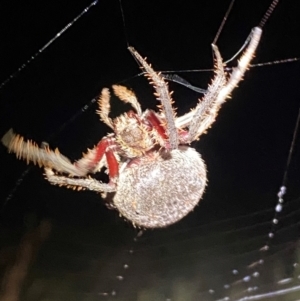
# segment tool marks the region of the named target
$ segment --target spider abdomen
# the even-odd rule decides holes
[[[206,183],[206,166],[200,155],[192,148],[184,146],[178,148],[169,152],[163,152],[156,155],[142,157],[137,164],[129,164],[120,174],[117,184],[118,188],[113,200],[114,204],[119,212],[126,218],[138,226],[149,228],[165,227],[178,221],[188,214],[198,203],[202,196]]]

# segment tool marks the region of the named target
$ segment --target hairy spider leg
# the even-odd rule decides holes
[[[109,183],[104,183],[95,179],[89,177],[85,178],[78,179],[67,177],[61,175],[57,175],[49,168],[45,168],[45,175],[48,181],[52,184],[62,186],[66,186],[71,189],[78,190],[86,189],[91,190],[98,192],[106,192],[104,193],[113,192],[116,190],[116,180],[119,174],[119,165],[114,153],[113,149],[115,148],[115,140],[110,137],[105,137],[98,143],[96,147],[91,150],[89,150],[87,154],[84,154],[83,158],[74,163],[75,167],[86,174],[89,173],[94,173],[101,169],[105,164],[103,161],[105,155],[109,174]]]
[[[168,138],[165,127],[164,126],[161,119],[157,115],[154,111],[150,110],[146,110],[144,113],[143,118],[143,123],[149,126],[149,131],[151,131],[153,137],[156,143],[168,150],[170,149],[170,144],[169,146]]]
[[[111,128],[114,129],[113,121],[112,120],[109,116],[110,110],[110,93],[108,88],[104,88],[103,90],[102,88],[101,94],[98,100],[98,102],[99,110],[96,111],[102,121]],[[142,116],[142,112],[141,107],[133,91],[130,90],[123,86],[119,85],[113,85],[112,87],[115,95],[122,101],[126,103],[130,103],[135,110],[138,116]]]
[[[172,106],[173,100],[172,102],[171,94],[168,88],[168,84],[164,80],[162,76],[154,71],[150,65],[140,55],[133,47],[127,47],[131,53],[138,61],[141,65],[144,70],[146,71],[145,76],[148,77],[156,92],[154,94],[161,103],[161,112],[166,120],[166,125],[168,140],[170,146],[170,150],[177,149],[179,142],[177,130],[175,124],[175,112]]]
[[[94,170],[95,166],[101,161],[104,155],[106,156],[106,160],[107,162],[110,180],[114,182],[114,179],[118,177],[119,173],[118,165],[119,165],[117,160],[114,154],[113,149],[115,146],[115,142],[113,138],[107,138],[105,137],[100,141],[96,147],[95,157],[90,160],[90,170]]]
[[[176,118],[175,123],[177,128],[182,128],[189,127],[189,132],[190,132],[188,140],[192,141],[196,139],[208,129],[215,120],[216,116],[221,105],[230,95],[232,91],[242,79],[253,58],[262,34],[262,29],[259,27],[255,27],[251,32],[249,44],[238,63],[237,67],[234,68],[228,80],[223,85],[222,81],[224,72],[222,62],[222,67],[220,66],[222,59],[216,45],[212,45],[216,58],[216,75],[207,93],[194,110],[180,117]],[[222,83],[221,89],[219,89],[216,98],[210,98],[210,95],[215,91],[215,84]],[[209,104],[209,100],[212,100],[210,107],[206,106]],[[198,116],[195,116],[196,112]]]
[[[61,154],[57,148],[53,151],[45,144],[41,149],[35,142],[29,141],[25,142],[23,137],[14,133],[12,129],[11,129],[2,137],[1,141],[3,145],[7,147],[9,152],[12,152],[16,154],[17,158],[26,160],[28,165],[29,161],[37,164],[41,167],[45,167],[52,168],[59,172],[70,174],[74,176],[85,176],[86,172],[77,168],[73,165],[69,159]]]
[[[105,155],[109,173],[109,183],[104,183],[95,179],[89,177],[87,178],[73,178],[57,175],[49,168],[45,168],[45,175],[47,180],[52,184],[62,186],[76,190],[86,189],[102,193],[105,192],[105,193],[112,192],[116,191],[116,180],[119,174],[118,162],[114,154],[113,149],[115,146],[115,142],[113,138],[104,137],[98,144],[95,148],[90,151],[81,159],[73,164],[80,170],[87,171],[95,173],[96,171],[100,170],[103,165],[104,167],[103,159]]]
[[[211,84],[208,88],[207,92],[201,100],[195,109],[193,117],[189,125],[188,132],[187,143],[190,143],[195,140],[214,122],[221,104],[216,101],[220,92],[226,83],[226,76],[223,67],[223,62],[219,51],[217,46],[213,46],[213,50],[215,55],[216,61],[216,65],[215,76]]]
[[[114,128],[112,120],[109,116],[110,108],[110,93],[108,88],[103,88],[101,92],[101,94],[98,100],[98,104],[99,108],[96,112],[100,117],[101,120],[112,129]]]
[[[31,141],[24,141],[23,137],[14,133],[11,128],[3,137],[1,141],[8,148],[9,152],[14,152],[18,158],[26,160],[28,164],[30,161],[42,167],[53,169],[59,172],[81,177],[85,176],[89,173],[94,173],[101,169],[104,164],[102,159],[105,153],[109,172],[110,179],[112,180],[118,176],[118,162],[113,152],[113,148],[115,145],[114,141],[111,137],[102,139],[94,149],[90,150],[79,160],[73,164],[71,162],[68,158],[62,155],[57,149],[53,151],[44,143],[41,148],[35,143]]]
[[[168,137],[165,130],[164,126],[163,126],[161,121],[153,111],[149,110],[147,110],[145,114],[145,117],[147,121],[149,121],[150,124],[162,138],[166,140],[168,139]]]
[[[97,180],[89,177],[87,178],[71,178],[59,175],[57,175],[53,172],[51,168],[45,168],[45,174],[46,178],[50,183],[54,185],[65,186],[74,190],[82,190],[86,189],[94,191],[101,193],[105,192],[106,193],[112,192],[116,191],[116,186],[115,184],[111,182],[107,184]]]
[[[141,116],[142,114],[142,110],[140,105],[134,92],[128,89],[124,86],[118,85],[113,85],[112,87],[115,95],[122,101],[126,103],[130,103],[131,105],[135,110],[138,116]]]

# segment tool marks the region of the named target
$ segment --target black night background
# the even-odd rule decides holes
[[[291,163],[288,170],[287,191],[283,211],[278,216],[279,222],[269,252],[258,251],[267,243],[278,198],[277,193],[282,183],[300,103],[300,62],[287,62],[250,68],[230,99],[221,109],[216,121],[206,135],[191,145],[201,154],[207,165],[209,182],[203,198],[195,210],[181,221],[165,229],[141,231],[119,217],[117,212],[106,208],[100,196],[91,192],[78,192],[53,186],[43,179],[43,171],[36,166],[30,168],[0,145],[0,201],[1,215],[0,250],[1,300],[186,300],[217,300],[227,296],[236,301],[246,296],[274,293],[273,300],[299,300],[300,292],[286,293],[278,297],[274,292],[299,285],[297,264],[300,208],[300,169],[299,136],[296,141]],[[102,88],[120,83],[134,90],[143,108],[155,109],[157,104],[152,88],[144,77],[138,76],[140,69],[127,49],[127,42],[138,50],[156,70],[182,70],[209,69],[213,67],[211,45],[231,1],[204,0],[200,1],[160,0],[121,0],[126,23],[124,27],[119,0],[99,0],[98,4],[94,6],[5,85],[0,90],[0,137],[11,128],[20,134],[39,143],[45,141],[71,159],[76,160],[111,130],[94,114],[98,106],[90,101],[99,94]],[[89,5],[90,1],[13,1],[3,0],[0,4],[0,82],[4,81]],[[263,29],[263,36],[254,60],[254,64],[300,57],[298,0],[281,0]],[[257,26],[272,0],[236,0],[219,38],[217,44],[225,61],[232,57],[241,47],[254,26]],[[195,106],[201,95],[181,85],[170,83],[179,116]],[[195,86],[205,89],[213,77],[213,72],[188,72],[178,74]],[[266,263],[259,268],[260,277],[255,277],[249,265],[262,257]],[[130,108],[120,102],[114,101],[111,115],[116,116]],[[107,181],[106,174],[99,174],[97,178]],[[228,67],[237,65],[235,60]]]

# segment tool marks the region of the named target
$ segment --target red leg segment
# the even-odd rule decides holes
[[[92,161],[91,164],[96,165],[101,160],[107,149],[107,148],[113,144],[111,139],[107,138],[103,138],[97,145],[96,148],[96,152],[95,156]]]
[[[115,156],[112,150],[108,150],[106,153],[106,157],[108,166],[110,181],[113,181],[113,179],[117,178],[119,174],[119,168],[118,161],[117,161]]]
[[[110,179],[116,178],[118,175],[118,162],[113,152],[110,148],[111,147],[115,145],[114,141],[110,138],[106,138],[101,140],[98,144],[96,148],[96,154],[93,160],[93,164],[96,165],[102,158],[105,153],[107,161],[108,166],[109,174]]]
[[[115,156],[112,148],[115,147],[115,143],[114,139],[110,138],[103,138],[97,145],[94,149],[85,154],[83,158],[73,164],[78,168],[78,169],[85,172],[85,174],[97,172],[96,171],[97,168],[101,168],[101,166],[97,166],[102,159],[104,155],[106,156],[110,179],[114,179],[114,178],[118,177],[118,162]]]
[[[161,123],[161,122],[154,112],[153,112],[149,110],[147,113],[146,118],[150,124],[157,132],[163,139],[167,139],[168,138],[166,133],[165,129]]]

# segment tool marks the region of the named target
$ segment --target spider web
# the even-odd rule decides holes
[[[277,199],[277,189],[280,185],[299,104],[298,78],[299,64],[286,64],[278,66],[251,69],[231,100],[222,109],[216,123],[206,136],[193,145],[204,157],[209,169],[209,186],[198,208],[183,221],[167,229],[139,232],[118,217],[114,211],[108,211],[96,195],[88,193],[80,194],[50,186],[41,178],[39,170],[33,169],[9,200],[2,215],[3,224],[9,229],[2,232],[4,249],[17,244],[23,230],[22,224],[24,216],[28,228],[35,227],[41,219],[50,218],[53,225],[52,234],[42,247],[28,276],[30,280],[24,284],[24,299],[130,300],[219,300],[228,297],[232,300],[248,299],[264,299],[271,296],[275,300],[298,300],[298,267],[299,181],[299,153],[296,146],[287,184],[288,192],[283,210],[279,215],[274,238],[268,252],[259,251],[268,240]],[[93,98],[103,87],[137,74],[138,70],[125,48],[118,3],[108,4],[102,1],[92,10],[89,18],[62,38],[60,45],[54,44],[44,56],[40,56],[1,92],[1,119],[3,134],[11,125],[19,132],[37,141],[42,141],[63,126],[61,132],[47,141],[73,159],[79,157],[80,153],[97,142],[109,130],[101,126],[94,113]],[[228,4],[205,2],[200,13],[191,3],[179,1],[168,3],[130,1],[123,6],[131,17],[127,25],[130,41],[158,69],[190,69],[196,67],[212,68],[212,61],[209,46]],[[39,30],[35,23],[12,29],[7,41],[21,28],[26,37],[36,28],[34,35],[43,37],[44,42],[35,41],[31,46],[16,54],[17,47],[23,40],[3,44],[9,49],[1,56],[6,58],[4,78],[32,53],[50,37],[82,9],[68,4],[65,8],[54,2],[45,17],[36,1],[33,19],[38,20]],[[291,7],[296,2],[281,3],[265,29],[263,40],[255,62],[261,62],[299,55],[296,18]],[[270,2],[265,0],[254,9],[251,1],[237,4],[219,40],[222,55],[227,59],[239,48]],[[6,196],[24,166],[1,149],[1,165],[3,169],[1,181],[1,195]],[[183,87],[172,85],[179,116],[196,104],[198,94]],[[135,90],[144,108],[155,108],[154,98],[150,98],[151,89],[143,78],[135,77],[125,82]],[[185,78],[195,86],[205,88],[213,74],[186,73]],[[58,22],[56,30],[50,32],[49,23],[60,12],[64,12]],[[264,264],[251,268],[247,266],[264,259]],[[124,109],[116,102],[114,115]],[[287,17],[290,23],[288,29],[282,23]],[[259,266],[259,278],[252,275]],[[246,15],[250,17],[248,22],[241,18]],[[168,11],[168,19],[161,11]],[[24,6],[20,11],[30,12]],[[278,47],[279,39],[284,47]],[[236,35],[237,27],[242,32]]]

